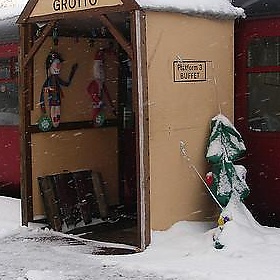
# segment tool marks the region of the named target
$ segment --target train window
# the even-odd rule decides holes
[[[265,66],[279,66],[280,64],[280,37],[260,37],[258,38],[254,38],[250,43],[248,50],[248,67]]]
[[[280,106],[279,108],[280,100],[280,72],[268,72],[266,73],[250,73],[248,77],[249,95],[249,126],[251,130],[258,131],[280,131]]]
[[[250,42],[248,49],[247,69],[248,77],[248,111],[249,129],[253,131],[280,131],[280,106],[279,108],[280,100],[280,37],[261,37],[255,38]]]
[[[0,62],[0,79],[10,79],[11,77],[11,66],[10,59],[1,59]]]
[[[18,87],[17,80],[18,68],[18,64],[17,59],[15,57],[7,59],[5,58],[0,58],[0,125],[18,125],[19,121],[18,98]]]

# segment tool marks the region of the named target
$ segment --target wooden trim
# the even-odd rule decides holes
[[[109,120],[105,120],[105,124],[99,127],[94,127],[94,122],[92,121],[80,121],[74,122],[60,123],[58,128],[52,128],[50,132],[65,131],[75,130],[88,129],[103,129],[109,127],[117,127],[117,119],[107,119]],[[28,132],[33,134],[36,133],[47,133],[45,132],[40,131],[37,125],[30,125],[28,129]]]
[[[134,0],[122,0],[122,1],[124,5],[127,9],[127,10],[131,10],[140,9],[140,7],[138,3]]]
[[[133,101],[136,103],[137,120],[136,134],[137,132],[137,149],[136,154],[138,175],[137,173],[138,191],[138,229],[141,250],[143,250],[150,244],[151,240],[150,211],[150,178],[149,155],[149,135],[148,102],[147,77],[146,39],[145,14],[139,10],[132,13],[131,20],[131,25],[132,39],[134,50],[132,65],[133,85],[133,95],[137,100]]]
[[[29,62],[34,56],[40,47],[44,42],[46,40],[47,36],[54,26],[55,26],[56,22],[54,20],[53,22],[49,22],[44,29],[42,33],[42,34],[39,39],[37,39],[29,51],[24,57],[23,62],[23,69],[26,68],[26,67]],[[32,34],[29,35],[32,36]]]
[[[81,17],[85,18],[88,17],[88,18],[104,14],[120,12],[129,12],[138,7],[138,5],[131,5],[126,4],[126,5],[111,6],[96,8],[89,9],[76,11],[72,12],[57,13],[31,17],[25,19],[25,23],[38,22],[42,22],[54,20],[68,19]]]
[[[103,14],[99,17],[102,23],[108,28],[110,32],[116,40],[122,47],[127,53],[131,60],[132,58],[133,60],[133,52],[131,46],[131,45],[122,35],[114,26],[110,21],[107,16]]]
[[[149,245],[151,240],[150,231],[150,201],[149,150],[149,144],[148,139],[149,133],[148,117],[147,86],[145,82],[147,75],[145,48],[145,23],[144,14],[140,13],[140,30],[139,27],[139,17],[136,25],[136,13],[132,10],[140,8],[134,0],[123,0],[124,6],[106,7],[81,11],[48,15],[38,17],[28,18],[39,0],[29,0],[28,4],[19,18],[18,22],[20,26],[21,49],[20,62],[21,68],[20,81],[20,101],[21,119],[20,123],[21,139],[21,183],[22,205],[22,224],[27,226],[29,222],[33,220],[33,214],[32,157],[31,136],[35,133],[41,133],[36,125],[31,125],[31,121],[30,110],[33,103],[30,98],[34,95],[33,84],[33,63],[34,56],[40,48],[57,20],[92,17],[97,17],[109,30],[116,40],[127,53],[132,61],[133,91],[134,104],[136,104],[136,125],[137,145],[135,158],[137,162],[138,218],[139,245],[143,251]],[[111,13],[109,12],[131,12],[131,25],[132,43],[128,42],[105,14]],[[83,122],[77,122],[61,123],[60,126],[52,131],[64,131],[86,129],[99,129],[93,127],[92,121],[87,121]],[[32,26],[37,22],[46,22],[50,21],[44,29],[40,38],[33,43],[33,39]],[[113,120],[108,120],[104,127],[112,127],[116,126]],[[140,41],[136,37],[136,33],[141,36]],[[140,71],[137,67],[141,67]],[[144,237],[142,233],[144,229]],[[137,42],[138,50],[136,47]]]
[[[32,170],[31,147],[31,136],[28,130],[30,123],[30,97],[33,93],[33,77],[31,73],[33,73],[33,65],[30,63],[26,69],[23,69],[23,62],[24,54],[30,50],[33,41],[29,40],[32,33],[32,25],[20,25],[20,36],[21,40],[20,45],[20,68],[22,69],[20,72],[19,94],[20,114],[20,136],[21,154],[20,152],[21,160],[20,164],[21,172],[21,196],[22,218],[22,225],[28,225],[28,222],[33,220],[33,207],[32,184]]]
[[[139,125],[138,121],[139,117],[138,91],[137,82],[137,64],[134,58],[131,62],[132,76],[132,96],[133,100],[132,101],[135,108],[135,118],[136,148],[135,154],[136,158],[136,172],[137,172],[136,176],[137,198],[137,244],[140,248],[141,246],[142,241],[141,234],[141,205],[140,182],[139,151]],[[134,51],[133,52],[135,58],[136,56],[136,49],[135,20],[134,13],[131,13],[130,17],[131,35],[131,39]]]
[[[144,160],[143,165],[144,163],[145,197],[145,221],[146,225],[145,238],[145,246],[147,247],[151,242],[151,235],[150,212],[150,169],[149,146],[149,119],[148,84],[147,62],[146,37],[146,21],[145,12],[139,11],[140,16],[140,20],[141,36],[140,40],[142,56],[142,82],[143,98],[144,102],[143,106],[143,121],[144,121],[143,125],[144,135],[143,137],[144,141],[143,145],[144,151]]]
[[[113,7],[108,7],[83,10],[79,11],[63,13],[58,13],[39,16],[35,16],[27,19],[28,23],[35,22],[43,22],[57,20],[62,20],[78,18],[88,18],[97,17],[98,15],[111,13],[118,12],[128,12],[128,10],[123,6],[111,6]]]
[[[275,65],[271,66],[267,65],[269,66],[256,66],[250,67],[248,66],[244,67],[244,71],[247,73],[259,73],[276,72],[280,72],[280,66]]]
[[[45,40],[50,31],[54,26],[56,20],[74,18],[81,17],[98,17],[101,22],[105,25],[116,40],[122,47],[127,53],[131,60],[133,57],[133,51],[131,45],[123,36],[111,22],[105,14],[113,12],[117,12],[130,11],[139,8],[139,5],[133,0],[124,0],[122,5],[115,6],[109,7],[103,7],[90,9],[79,11],[72,12],[58,13],[48,15],[33,17],[31,18],[29,17],[34,8],[37,4],[39,0],[30,0],[24,10],[17,22],[20,23],[33,23],[43,21],[50,21],[44,29],[42,34],[40,38],[36,41],[30,51],[24,59],[23,66],[25,68],[29,61],[34,55]]]
[[[26,5],[24,9],[19,17],[17,21],[18,24],[21,24],[26,23],[30,15],[34,8],[37,4],[39,0],[29,0]]]

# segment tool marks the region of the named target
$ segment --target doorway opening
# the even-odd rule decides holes
[[[50,50],[54,50],[62,56],[64,61],[62,65],[61,76],[65,76],[72,64],[77,63],[78,67],[69,88],[62,89],[64,96],[61,102],[61,121],[57,127],[53,127],[48,131],[42,131],[38,125],[38,120],[41,114],[38,102],[44,75],[34,75],[34,94],[32,103],[30,132],[32,163],[40,163],[32,165],[33,203],[33,214],[34,220],[39,220],[45,215],[50,226],[56,230],[73,234],[77,234],[82,237],[101,241],[127,244],[135,246],[140,246],[139,222],[138,189],[136,130],[136,113],[137,101],[133,93],[133,72],[131,59],[107,29],[98,18],[88,17],[81,19],[79,16],[73,25],[73,18],[58,21],[53,25],[51,35],[47,38],[38,52],[34,55],[34,67],[36,73],[44,73],[44,62]],[[107,18],[120,32],[126,40],[130,43],[130,13],[110,13]],[[99,97],[100,106],[96,115],[95,99],[97,86],[93,83],[93,72],[97,69],[103,73],[104,82]],[[46,28],[37,23],[37,29],[34,33],[34,37]]]

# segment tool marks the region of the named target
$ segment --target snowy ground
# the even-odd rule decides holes
[[[280,267],[280,229],[263,227],[256,222],[243,204],[231,202],[227,208],[227,215],[232,217],[232,221],[226,223],[220,237],[220,242],[226,245],[221,251],[213,248],[212,236],[220,231],[216,228],[209,229],[209,225],[203,223],[181,222],[176,224],[166,232],[153,232],[152,243],[148,249],[144,252],[131,255],[107,256],[96,255],[92,254],[97,246],[94,242],[90,242],[85,245],[80,245],[82,240],[77,240],[77,245],[69,245],[67,241],[69,236],[32,227],[20,227],[20,201],[16,199],[0,197],[0,221],[1,225],[0,234],[0,279],[25,280],[47,280],[122,279],[153,279],[222,280],[271,280],[279,279]]]

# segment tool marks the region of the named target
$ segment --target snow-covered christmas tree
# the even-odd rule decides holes
[[[208,144],[206,157],[208,162],[212,164],[212,171],[207,174],[206,180],[212,192],[222,206],[225,207],[228,203],[233,193],[242,201],[249,195],[249,188],[246,183],[246,170],[244,166],[234,164],[235,161],[241,158],[246,150],[242,137],[229,120],[223,115],[219,114],[212,119],[211,124],[211,132]]]

